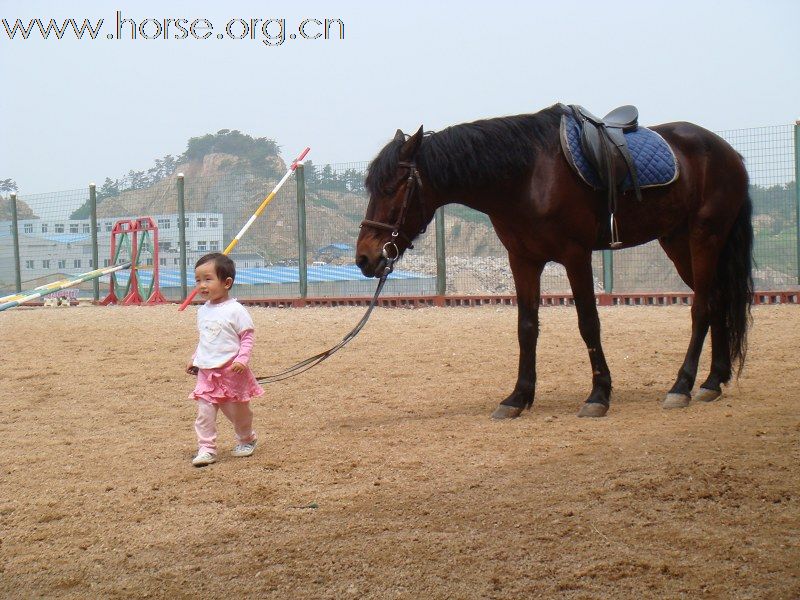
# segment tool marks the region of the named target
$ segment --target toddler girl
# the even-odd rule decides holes
[[[193,358],[186,367],[188,373],[197,375],[197,384],[190,397],[197,401],[198,411],[195,427],[198,439],[198,451],[191,464],[197,466],[205,466],[216,462],[217,410],[220,409],[233,425],[238,443],[232,451],[234,457],[252,456],[256,445],[256,435],[252,427],[253,415],[249,400],[264,393],[247,366],[254,342],[254,325],[246,309],[234,299],[229,297],[229,291],[235,279],[235,265],[229,257],[220,253],[209,253],[200,258],[195,265],[195,277],[200,295],[208,301],[198,309],[197,318],[199,342]]]

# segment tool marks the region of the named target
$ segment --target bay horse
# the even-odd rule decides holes
[[[399,258],[433,218],[436,208],[456,202],[487,214],[508,254],[517,293],[519,358],[518,375],[514,389],[491,414],[494,419],[516,418],[533,403],[536,383],[536,347],[539,329],[540,277],[546,263],[553,260],[565,267],[576,307],[580,334],[587,347],[592,374],[592,389],[577,416],[602,418],[608,411],[612,388],[611,374],[602,349],[591,262],[592,251],[610,248],[609,207],[603,191],[596,191],[581,181],[560,150],[559,125],[568,108],[558,103],[536,113],[490,119],[452,126],[436,133],[406,135],[400,130],[369,164],[365,182],[370,198],[356,246],[356,263],[366,277],[381,276],[390,259]],[[631,247],[657,239],[685,283],[695,292],[691,308],[692,329],[687,351],[674,383],[661,405],[667,409],[689,405],[704,341],[710,327],[712,355],[710,373],[695,394],[695,399],[710,401],[722,395],[721,385],[730,381],[735,363],[739,374],[745,362],[752,295],[752,205],[748,189],[748,175],[741,157],[726,141],[706,129],[685,121],[651,127],[667,141],[676,155],[680,176],[668,186],[643,189],[641,202],[628,193],[620,194],[616,215],[622,247]]]

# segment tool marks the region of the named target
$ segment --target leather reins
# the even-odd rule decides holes
[[[384,253],[387,263],[384,271],[381,276],[372,299],[367,310],[361,319],[353,329],[338,343],[329,349],[299,362],[280,373],[256,378],[259,383],[272,383],[293,377],[311,368],[324,361],[351,341],[361,330],[369,319],[372,311],[377,304],[377,300],[388,277],[392,270],[397,257],[391,258]]]
[[[354,328],[338,343],[327,350],[301,361],[279,373],[255,378],[260,383],[272,383],[293,377],[311,368],[324,361],[351,341],[364,327],[377,303],[380,294],[389,275],[392,271],[400,253],[394,240],[400,235],[406,241],[409,249],[414,249],[411,240],[402,230],[406,220],[413,195],[416,190],[422,187],[421,179],[415,163],[411,161],[400,161],[399,166],[409,169],[404,198],[398,219],[395,224],[391,224],[365,219],[361,222],[360,227],[370,227],[391,232],[392,239],[383,245],[382,254],[385,264],[375,292],[366,312]],[[422,222],[425,223],[425,208],[421,194],[416,194],[419,198]],[[423,226],[419,233],[424,233],[427,226]]]

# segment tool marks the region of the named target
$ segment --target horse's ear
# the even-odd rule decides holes
[[[417,132],[406,140],[400,151],[399,155],[400,161],[409,161],[413,159],[417,152],[421,144],[423,137],[423,126],[420,126]]]
[[[397,129],[394,139],[394,141],[403,142],[405,141],[406,137],[404,133],[403,133],[401,129]]]

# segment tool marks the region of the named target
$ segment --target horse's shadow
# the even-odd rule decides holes
[[[419,405],[411,408],[402,405],[382,406],[378,412],[364,412],[354,415],[345,415],[327,420],[327,427],[333,429],[355,429],[388,427],[406,423],[423,422],[433,423],[442,419],[453,419],[464,418],[491,421],[501,427],[506,423],[519,423],[542,422],[546,419],[579,419],[578,413],[583,403],[581,393],[576,391],[565,393],[553,391],[540,394],[530,409],[522,413],[521,418],[510,421],[493,421],[489,419],[492,409],[492,400],[477,396],[472,400],[456,403],[452,401],[445,402],[440,405],[432,404]],[[607,414],[607,418],[623,419],[634,409],[645,407],[654,411],[660,411],[660,395],[657,388],[637,387],[613,392],[614,410]],[[495,390],[491,396],[499,395],[501,391]],[[583,419],[588,425],[592,419]]]

